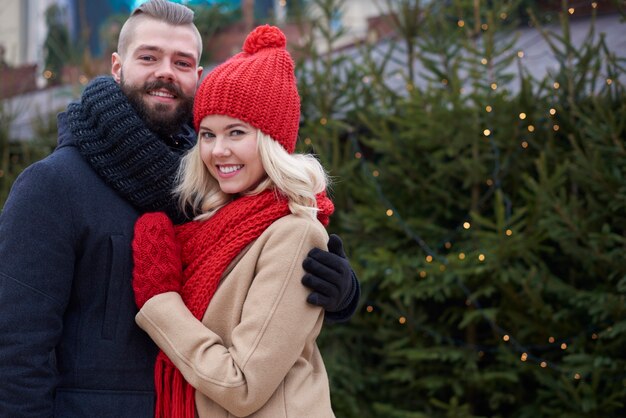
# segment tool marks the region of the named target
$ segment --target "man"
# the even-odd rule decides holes
[[[153,417],[153,369],[157,348],[134,322],[136,311],[132,290],[132,257],[130,247],[134,222],[142,212],[164,211],[179,222],[183,220],[170,193],[180,156],[195,143],[195,134],[188,126],[195,91],[200,75],[201,38],[193,22],[193,13],[186,7],[163,0],[153,0],[136,9],[121,30],[117,53],[112,54],[112,77],[97,77],[86,88],[79,103],[69,104],[67,111],[59,115],[59,146],[50,156],[28,168],[15,182],[0,219],[0,417]],[[344,255],[339,238],[329,240],[329,252],[314,249],[304,265],[308,272],[302,281],[314,290],[307,300],[325,307],[329,319],[344,320],[353,314],[359,295],[358,284]]]

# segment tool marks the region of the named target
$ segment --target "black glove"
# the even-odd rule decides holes
[[[323,307],[329,313],[341,313],[335,320],[346,320],[354,313],[360,291],[360,286],[345,254],[341,239],[333,233],[329,238],[327,252],[316,247],[310,251],[307,258],[303,262],[303,266],[307,273],[303,276],[302,283],[312,290],[307,299],[309,303]]]

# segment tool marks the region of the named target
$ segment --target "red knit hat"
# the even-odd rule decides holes
[[[263,25],[253,30],[246,39],[241,52],[215,68],[205,77],[197,91],[194,104],[194,125],[197,131],[203,118],[209,115],[217,114],[232,117],[246,122],[276,140],[290,153],[294,151],[298,132],[300,113],[300,100],[297,89],[292,58],[286,49],[286,37],[278,27]]]

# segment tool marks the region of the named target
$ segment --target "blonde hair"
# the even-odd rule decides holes
[[[175,26],[188,26],[195,32],[198,42],[198,62],[202,54],[202,38],[197,28],[193,22],[194,18],[194,11],[184,5],[165,0],[151,0],[142,4],[133,10],[130,16],[123,25],[120,31],[118,42],[117,51],[121,56],[125,56],[128,46],[131,42],[137,24],[143,20],[149,18]]]
[[[326,190],[330,183],[330,179],[322,165],[312,154],[289,154],[278,142],[257,129],[257,146],[262,164],[268,176],[252,190],[245,192],[246,196],[258,194],[270,188],[288,199],[290,211],[294,214],[309,216],[313,218],[317,216],[317,206],[316,195]],[[177,185],[174,192],[178,197],[181,210],[199,220],[207,219],[214,215],[218,210],[232,200],[232,195],[222,192],[216,179],[212,177],[201,158],[200,153],[200,139],[196,144],[182,159],[177,178]]]

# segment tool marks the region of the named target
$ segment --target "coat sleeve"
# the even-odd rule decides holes
[[[21,174],[14,184],[0,216],[0,375],[2,379],[0,386],[0,417],[51,417],[53,413],[53,395],[57,379],[54,361],[54,349],[60,338],[64,311],[68,300],[71,287],[74,261],[74,254],[71,243],[71,208],[64,196],[69,195],[63,188],[62,176],[57,170],[49,169],[45,163],[38,162]]]
[[[137,322],[152,338],[174,363],[189,383],[202,393],[236,416],[246,416],[260,409],[270,398],[297,360],[302,355],[306,344],[315,340],[323,322],[323,309],[304,302],[309,291],[299,282],[303,274],[302,263],[309,250],[315,246],[325,248],[327,237],[324,229],[307,220],[303,220],[298,226],[286,224],[279,228],[272,229],[257,261],[254,279],[245,299],[240,323],[234,328],[232,335],[232,346],[226,348],[222,339],[194,317],[188,310],[177,293],[167,293],[151,298],[137,315]],[[237,277],[229,276],[227,280],[237,280]]]

